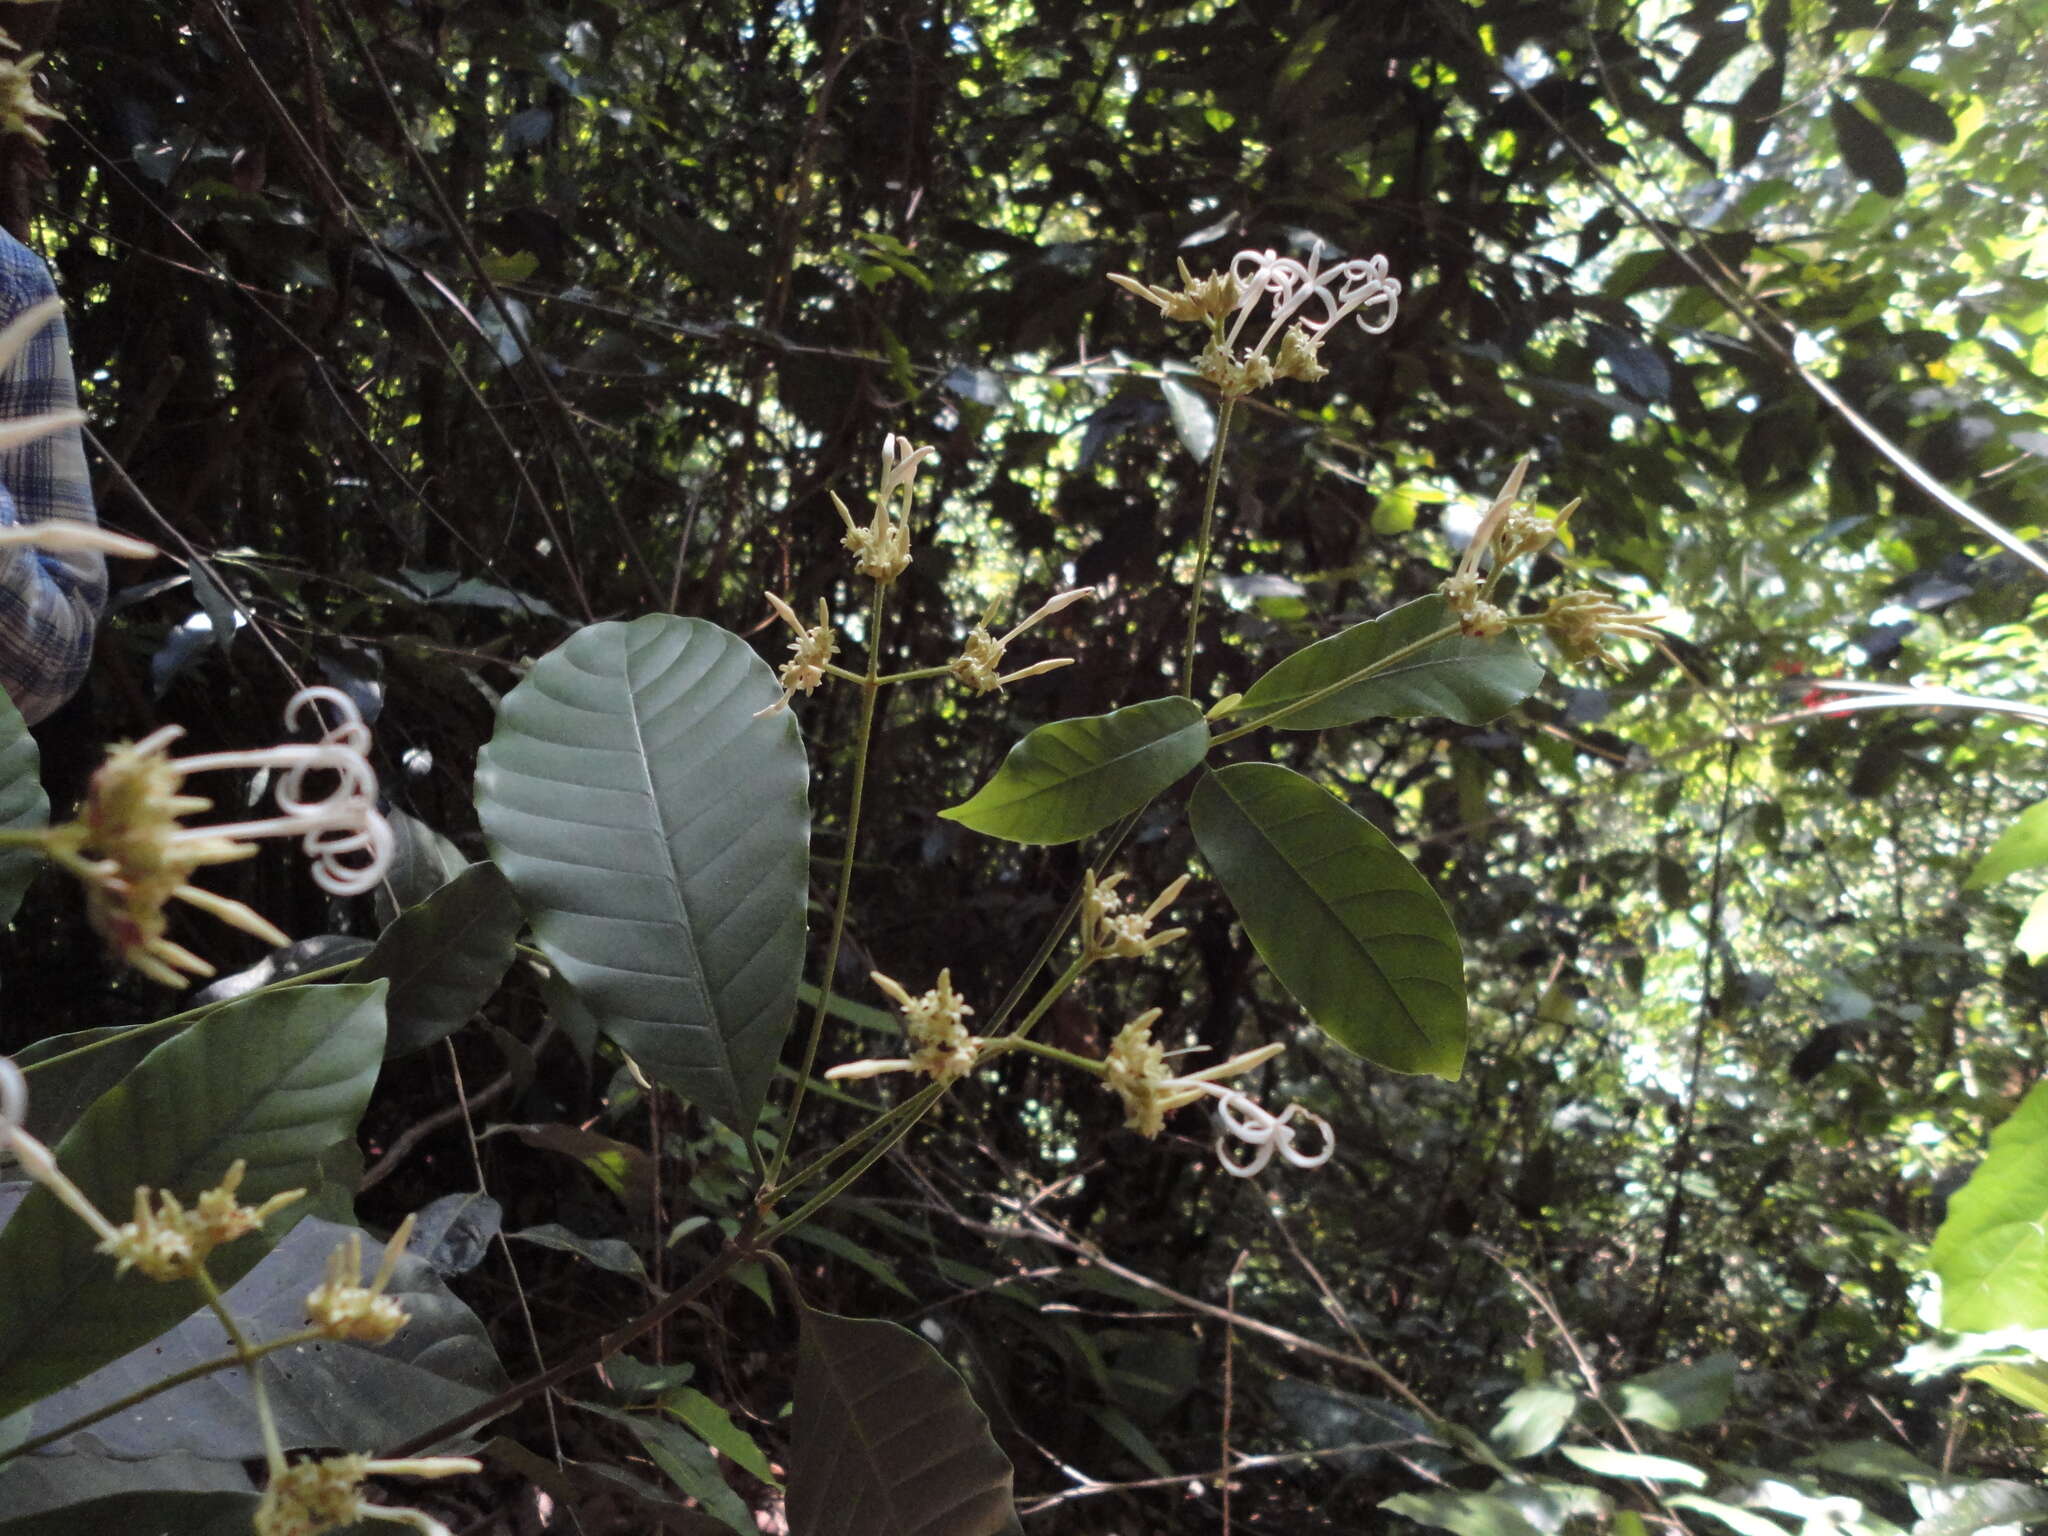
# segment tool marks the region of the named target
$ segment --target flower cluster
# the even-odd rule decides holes
[[[445,1525],[420,1511],[370,1503],[362,1497],[362,1483],[372,1475],[392,1475],[435,1478],[480,1473],[481,1463],[468,1457],[443,1457],[380,1461],[359,1455],[345,1455],[275,1467],[255,1513],[252,1525],[257,1536],[316,1536],[361,1520],[377,1520],[408,1525],[428,1536],[449,1536]]]
[[[1081,913],[1081,935],[1084,954],[1090,960],[1109,958],[1139,958],[1185,935],[1186,928],[1174,928],[1152,935],[1152,923],[1174,904],[1188,883],[1189,876],[1178,877],[1142,912],[1126,910],[1122,895],[1115,888],[1126,878],[1121,872],[1098,882],[1093,869],[1085,872]]]
[[[409,1214],[387,1242],[378,1270],[368,1287],[361,1284],[361,1234],[355,1231],[330,1255],[324,1282],[306,1297],[307,1318],[330,1337],[378,1345],[389,1342],[410,1320],[398,1301],[384,1294],[412,1232],[415,1218]]]
[[[1285,1047],[1275,1043],[1239,1055],[1203,1071],[1177,1076],[1171,1074],[1164,1049],[1153,1038],[1152,1027],[1162,1012],[1155,1007],[1130,1021],[1116,1036],[1102,1066],[1105,1080],[1124,1103],[1127,1127],[1149,1138],[1162,1133],[1166,1115],[1203,1097],[1216,1098],[1219,1135],[1216,1151],[1225,1172],[1248,1178],[1262,1171],[1276,1153],[1292,1166],[1307,1169],[1326,1163],[1334,1151],[1334,1135],[1328,1123],[1295,1104],[1276,1116],[1240,1090],[1223,1086],[1222,1080],[1241,1075],[1278,1056]],[[1318,1153],[1304,1153],[1296,1146],[1296,1117],[1316,1125],[1323,1145]],[[1232,1138],[1253,1149],[1252,1155],[1240,1163],[1227,1149]]]
[[[865,526],[858,524],[835,492],[831,498],[847,528],[843,543],[854,556],[858,573],[881,583],[893,582],[910,564],[909,525],[917,471],[937,451],[929,446],[913,448],[907,439],[891,435],[885,439],[882,455],[883,472],[870,523]]]
[[[39,52],[0,62],[0,135],[25,137],[38,146],[47,144],[48,139],[37,125],[37,120],[61,120],[63,115],[38,97],[34,83],[34,73],[44,55]],[[16,45],[4,33],[0,33],[0,47],[12,48]]]
[[[190,883],[199,868],[247,858],[263,837],[299,837],[317,883],[335,895],[362,894],[380,880],[394,850],[394,833],[377,808],[377,778],[366,757],[370,734],[349,697],[334,688],[314,687],[294,695],[284,716],[291,729],[304,708],[319,702],[335,710],[341,722],[313,742],[176,759],[167,753],[183,729],[168,725],[138,742],[116,744],[93,776],[78,818],[45,833],[46,850],[86,884],[89,919],[119,959],[167,986],[182,987],[187,975],[211,976],[214,967],[167,937],[167,904],[179,899],[277,946],[290,939],[250,907]],[[238,823],[186,828],[181,818],[212,809],[211,799],[184,791],[188,776],[228,769],[276,770],[278,816]],[[308,776],[332,774],[334,784],[318,796],[307,793]]]
[[[168,1190],[158,1191],[154,1207],[147,1186],[135,1190],[134,1217],[100,1242],[97,1250],[117,1259],[117,1276],[134,1268],[150,1279],[163,1282],[189,1278],[199,1272],[214,1249],[259,1228],[268,1215],[304,1196],[303,1188],[282,1192],[253,1208],[241,1205],[235,1198],[247,1166],[238,1158],[215,1187],[201,1194],[189,1211]]]
[[[973,1069],[983,1043],[969,1032],[964,1020],[974,1012],[952,988],[949,969],[942,969],[933,989],[914,997],[895,980],[877,972],[870,975],[875,984],[896,1003],[913,1049],[909,1058],[858,1061],[839,1065],[826,1072],[827,1079],[842,1080],[902,1071],[918,1071],[943,1084],[952,1084]]]
[[[979,694],[998,690],[1007,684],[1073,664],[1073,658],[1057,658],[1039,662],[1002,676],[999,672],[1008,646],[1028,629],[1073,604],[1097,595],[1093,586],[1067,590],[1054,596],[997,640],[991,636],[987,628],[993,613],[970,632],[961,654],[950,663],[947,671],[961,684]]]
[[[1278,379],[1319,380],[1327,371],[1319,362],[1319,348],[1331,329],[1352,315],[1369,335],[1383,333],[1395,321],[1402,284],[1389,276],[1386,257],[1359,258],[1322,268],[1322,244],[1316,242],[1306,263],[1271,251],[1240,251],[1227,272],[1196,279],[1183,261],[1180,265],[1182,288],[1178,292],[1117,273],[1110,280],[1158,307],[1165,319],[1208,324],[1211,334],[1196,370],[1230,399],[1246,395]],[[1268,323],[1256,342],[1242,348],[1239,343],[1251,315],[1267,300],[1272,301]],[[1371,320],[1366,316],[1373,306],[1383,306]]]
[[[1554,597],[1542,617],[1543,627],[1568,660],[1579,661],[1606,660],[1605,641],[1608,636],[1619,635],[1655,642],[1661,638],[1653,623],[1667,615],[1662,611],[1634,612],[1597,591],[1581,590]]]
[[[766,593],[767,600],[776,613],[798,637],[791,644],[791,659],[780,667],[779,678],[783,691],[781,699],[756,713],[756,717],[776,713],[788,706],[796,692],[812,693],[823,681],[826,667],[837,650],[837,643],[824,599],[819,601],[817,626],[806,627],[787,603],[773,593]]]

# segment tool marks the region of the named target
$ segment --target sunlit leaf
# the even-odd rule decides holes
[[[1979,889],[2001,882],[2015,874],[2048,865],[2048,801],[2041,801],[2022,811],[1980,858],[1965,881],[1966,889]]]
[[[1573,1418],[1578,1396],[1569,1390],[1538,1384],[1517,1389],[1504,1401],[1501,1416],[1489,1433],[1489,1439],[1502,1455],[1515,1459],[1536,1455],[1550,1447]]]
[[[1404,1494],[1381,1501],[1380,1507],[1422,1525],[1453,1532],[1457,1536],[1544,1536],[1542,1529],[1533,1524],[1511,1504],[1493,1494],[1484,1492],[1438,1491]]]
[[[1717,1422],[1726,1411],[1735,1387],[1736,1360],[1733,1354],[1717,1353],[1690,1364],[1672,1365],[1614,1385],[1613,1392],[1620,1414],[1660,1430],[1674,1432],[1698,1429]]]
[[[2016,1112],[1992,1133],[1989,1152],[1967,1182],[1953,1195],[1929,1253],[1930,1266],[1941,1278],[1941,1326],[1949,1332],[1974,1333],[2010,1328],[2048,1329],[2048,1082],[2032,1087]]]
[[[1707,1474],[1692,1465],[1662,1456],[1615,1451],[1599,1447],[1569,1445],[1560,1447],[1560,1454],[1586,1470],[1600,1476],[1643,1480],[1658,1483],[1678,1483],[1691,1487],[1705,1487],[1708,1481]]]

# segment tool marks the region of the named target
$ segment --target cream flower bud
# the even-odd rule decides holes
[[[907,1061],[853,1062],[827,1072],[828,1078],[840,1080],[905,1069],[918,1071],[941,1083],[951,1083],[966,1075],[974,1066],[983,1043],[969,1032],[964,1020],[975,1012],[952,988],[949,969],[942,969],[934,988],[916,997],[883,973],[871,973],[871,980],[896,1004],[904,1020],[905,1032],[914,1048]]]
[[[818,625],[807,628],[784,600],[772,593],[765,593],[765,597],[777,614],[798,637],[791,644],[791,659],[780,668],[779,678],[783,691],[781,699],[756,713],[756,718],[776,713],[788,706],[797,691],[812,692],[823,682],[826,666],[838,649],[825,602],[821,599],[818,606]]]
[[[1057,593],[999,639],[990,636],[986,619],[971,630],[958,657],[949,664],[949,673],[962,685],[980,694],[999,690],[1005,685],[1073,664],[1073,657],[1045,660],[1005,675],[999,672],[1008,646],[1030,628],[1073,604],[1096,595],[1096,588],[1090,586]]]
[[[117,1276],[135,1268],[150,1279],[165,1283],[197,1275],[215,1248],[257,1229],[271,1214],[304,1196],[302,1188],[280,1193],[254,1208],[240,1205],[234,1198],[245,1172],[245,1163],[238,1158],[216,1186],[202,1194],[189,1212],[170,1191],[158,1191],[153,1205],[147,1186],[136,1189],[133,1218],[102,1239],[96,1249],[117,1259]]]
[[[427,1536],[449,1536],[445,1525],[418,1510],[370,1503],[361,1496],[362,1485],[368,1477],[379,1475],[433,1478],[479,1473],[483,1465],[469,1457],[437,1457],[382,1461],[359,1455],[346,1455],[300,1462],[275,1468],[255,1513],[252,1526],[257,1536],[316,1536],[360,1520],[376,1520],[408,1525]]]
[[[1122,897],[1115,889],[1125,877],[1120,873],[1098,882],[1092,869],[1085,873],[1081,919],[1083,951],[1087,959],[1139,958],[1185,935],[1185,928],[1170,929],[1155,935],[1150,932],[1153,922],[1175,902],[1190,881],[1185,874],[1171,883],[1142,913],[1125,911]]]

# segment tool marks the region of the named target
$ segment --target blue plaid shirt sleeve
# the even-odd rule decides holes
[[[108,581],[102,556],[81,552],[55,553],[16,547],[0,549],[0,682],[30,724],[43,719],[78,691],[89,667],[95,626],[105,602]],[[0,451],[0,526],[32,524],[62,518],[97,522],[80,432],[73,427]],[[0,420],[11,420],[76,407],[76,391],[67,329],[61,315],[38,333],[0,375]],[[46,266],[25,246],[0,230],[0,327],[57,291]]]

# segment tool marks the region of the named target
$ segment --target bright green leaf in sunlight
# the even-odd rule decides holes
[[[2048,865],[2048,800],[2028,807],[2005,830],[1972,869],[1965,883],[1966,889],[1979,889],[2001,882],[2015,874]]]
[[[1665,1500],[1672,1508],[1690,1510],[1710,1517],[1741,1536],[1789,1536],[1783,1526],[1752,1511],[1699,1495],[1673,1494]]]
[[[1698,1429],[1717,1422],[1727,1410],[1736,1380],[1736,1360],[1733,1354],[1717,1353],[1693,1363],[1667,1366],[1616,1385],[1612,1390],[1620,1414],[1656,1429],[1672,1432]]]
[[[1512,633],[1480,640],[1456,634],[1430,640],[1453,622],[1441,598],[1432,594],[1297,651],[1255,682],[1233,714],[1256,720],[1312,696],[1377,663],[1386,662],[1384,669],[1284,716],[1277,729],[1321,730],[1378,718],[1445,718],[1472,726],[1491,721],[1530,695],[1540,684],[1545,673]]]
[[[1708,1480],[1706,1473],[1689,1464],[1662,1456],[1614,1451],[1604,1447],[1562,1446],[1559,1451],[1567,1459],[1595,1475],[1625,1479],[1635,1479],[1658,1483],[1679,1483],[1691,1487],[1705,1487]]]
[[[1345,1048],[1391,1070],[1456,1079],[1466,1049],[1466,1000],[1459,938],[1440,899],[1426,880],[1378,829],[1314,782],[1276,764],[1240,763],[1204,776],[1193,797],[1189,815],[1196,842],[1264,961],[1322,1029]]]
[[[1510,1394],[1504,1402],[1501,1416],[1489,1433],[1489,1440],[1502,1455],[1515,1459],[1536,1455],[1549,1448],[1573,1418],[1578,1395],[1566,1389],[1540,1384],[1522,1388]]]
[[[1965,1185],[1953,1196],[1929,1254],[1931,1266],[1941,1279],[1941,1327],[1952,1332],[1986,1332],[2008,1328],[2048,1329],[2048,1082],[2031,1088],[2018,1110],[1992,1134],[1989,1153]]]
[[[1982,1381],[2006,1398],[2035,1413],[2048,1412],[2048,1369],[2036,1364],[2016,1362],[1984,1365],[1965,1373],[1969,1378]]]
[[[1198,765],[1208,749],[1209,733],[1201,709],[1186,698],[1170,697],[1132,705],[1106,715],[1063,720],[1039,727],[1014,745],[994,777],[965,802],[938,814],[987,835],[1025,844],[1056,844],[1074,841],[1100,830],[1143,805]]]
[[[1543,1532],[1511,1504],[1494,1494],[1437,1491],[1399,1495],[1381,1502],[1380,1507],[1421,1525],[1453,1532],[1457,1536],[1543,1536]]]
[[[2043,893],[2034,900],[2015,938],[2015,946],[2032,964],[2039,965],[2048,955],[2048,893]]]

